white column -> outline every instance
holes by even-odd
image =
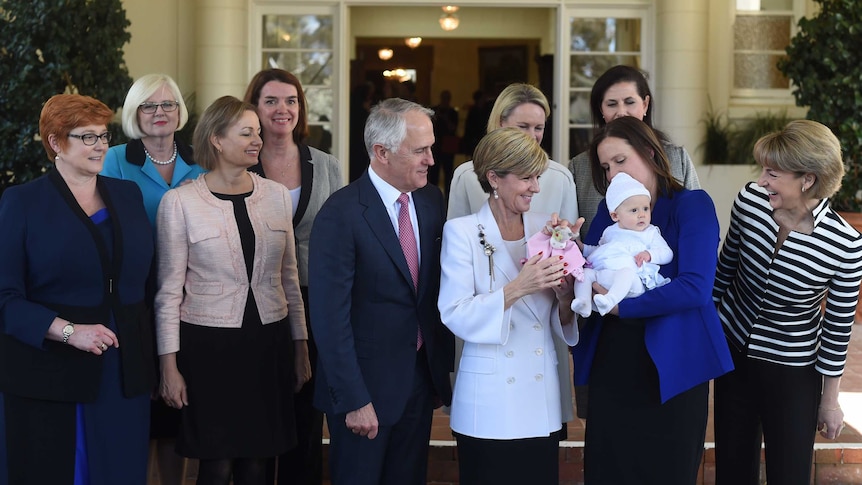
[[[657,70],[655,90],[656,102],[656,126],[670,136],[674,142],[686,148],[696,164],[700,163],[702,156],[697,150],[703,139],[703,127],[700,121],[707,107],[708,41],[709,24],[708,19],[708,0],[656,0],[656,44]]]
[[[247,83],[248,30],[248,17],[251,13],[245,0],[198,0],[198,13],[196,21],[196,77],[197,105],[199,114],[216,99],[225,95],[232,95],[241,98],[244,94]]]

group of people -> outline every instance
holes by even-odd
[[[813,121],[796,121],[758,141],[753,152],[762,174],[738,193],[722,247],[714,204],[701,189],[688,152],[652,126],[653,97],[645,77],[633,67],[616,66],[598,78],[590,98],[595,134],[589,150],[563,165],[549,159],[540,144],[550,108],[542,92],[527,84],[512,84],[498,96],[472,160],[455,169],[448,200],[428,180],[435,137],[433,110],[397,97],[371,107],[364,125],[364,153],[371,162],[356,180],[344,188],[338,160],[307,145],[307,107],[301,83],[289,72],[271,68],[254,75],[243,98],[218,98],[201,114],[191,147],[175,138],[189,117],[178,87],[168,76],[147,75],[134,82],[123,107],[123,129],[132,141],[109,149],[111,110],[92,97],[60,94],[45,102],[40,119],[41,140],[54,166],[42,179],[6,190],[0,201],[0,251],[8,257],[0,278],[0,428],[1,484],[146,484],[149,438],[157,438],[161,483],[182,483],[181,456],[199,459],[198,484],[321,483],[322,414],[330,432],[330,474],[333,484],[424,484],[433,409],[449,405],[462,484],[558,483],[558,444],[574,416],[568,359],[574,358],[575,385],[588,385],[588,399],[579,399],[578,414],[586,418],[584,467],[586,484],[694,484],[703,452],[710,380],[715,379],[716,482],[727,485],[758,483],[761,442],[766,442],[767,480],[777,484],[808,483],[815,432],[834,440],[844,425],[838,395],[862,273],[862,237],[828,205],[844,174],[840,146],[828,128]],[[565,244],[586,256],[593,268],[572,267],[563,255],[529,252],[529,239],[554,233],[574,234]]]

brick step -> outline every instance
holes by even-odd
[[[841,445],[817,444],[815,448],[814,464],[811,485],[862,485],[862,444],[853,444],[848,447]],[[454,441],[433,440],[429,453],[429,462],[428,485],[459,485],[456,447]],[[560,476],[559,485],[584,485],[583,464],[583,442],[571,441],[563,441],[559,450]],[[700,471],[696,485],[715,485],[715,457],[713,444],[707,443]],[[324,444],[324,485],[330,485],[328,478],[328,447]],[[761,465],[761,485],[766,485],[765,466]]]

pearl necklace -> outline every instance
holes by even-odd
[[[146,155],[154,164],[159,165],[166,166],[164,165],[169,165],[175,162],[177,155],[177,146],[175,141],[174,143],[174,147],[172,156],[166,161],[160,161],[155,159],[148,151],[144,145],[144,150]]]

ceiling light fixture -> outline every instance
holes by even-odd
[[[382,48],[378,50],[378,56],[380,60],[386,61],[392,58],[394,53],[392,49],[388,48]]]
[[[420,45],[422,41],[422,37],[410,37],[405,39],[405,43],[409,48],[414,49]]]
[[[459,7],[451,5],[441,7],[444,13],[440,18],[439,21],[441,28],[445,31],[452,31],[458,28],[460,21],[456,14],[454,13],[458,11]]]

